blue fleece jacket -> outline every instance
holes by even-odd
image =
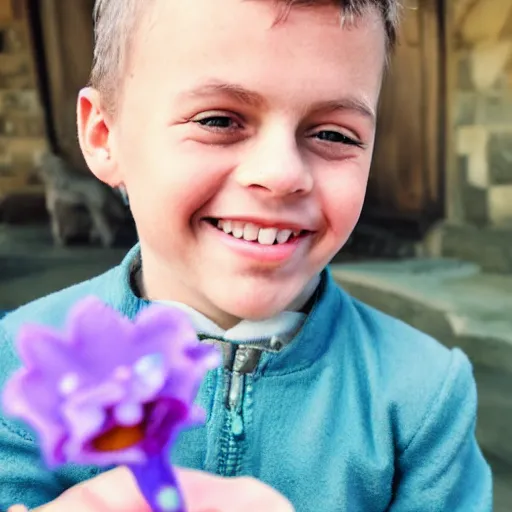
[[[492,510],[492,475],[475,440],[476,392],[471,366],[460,350],[448,350],[422,333],[351,298],[335,284],[328,271],[324,273],[317,300],[299,334],[280,351],[265,350],[254,371],[244,376],[237,428],[223,398],[229,371],[222,368],[208,373],[197,400],[208,411],[206,426],[183,433],[174,449],[173,463],[229,476],[252,475],[276,488],[291,500],[298,512],[487,512]],[[136,297],[130,286],[131,264],[137,253],[134,248],[121,265],[103,275],[20,308],[0,321],[0,390],[19,365],[12,343],[22,323],[34,322],[61,327],[72,304],[87,295],[96,295],[131,318],[148,303]],[[97,468],[66,467],[52,473],[43,467],[33,435],[19,424],[0,415],[0,511],[17,502],[36,507],[57,497],[67,488],[100,472]]]

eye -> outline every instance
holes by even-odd
[[[234,119],[233,117],[219,113],[219,114],[214,113],[210,112],[198,116],[192,120],[195,123],[212,131],[224,132],[227,131],[236,130],[241,128],[241,124]]]
[[[331,130],[322,130],[312,135],[322,141],[331,143],[335,143],[347,145],[351,146],[364,147],[364,144],[360,141],[354,138],[349,137],[339,132]]]
[[[235,113],[227,111],[213,110],[201,112],[189,120],[191,125],[195,128],[191,134],[193,139],[198,142],[207,144],[210,146],[216,145],[225,146],[231,144],[240,142],[248,136],[247,124],[243,118]]]

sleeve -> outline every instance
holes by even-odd
[[[475,437],[477,398],[476,387],[469,360],[458,350],[454,350],[447,376],[435,395],[429,410],[406,447],[399,455],[397,466],[394,497],[388,512],[492,512],[492,480],[491,471],[482,454]]]
[[[14,504],[23,504],[31,509],[44,504],[54,499],[63,492],[62,486],[54,475],[43,467],[35,443],[21,433],[13,430],[2,417],[0,423],[0,511],[5,511]]]

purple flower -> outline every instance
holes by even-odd
[[[48,465],[53,466],[69,462],[106,466],[119,464],[140,465],[159,455],[176,437],[181,429],[204,422],[204,412],[193,403],[206,370],[215,368],[220,362],[219,354],[213,346],[201,344],[185,313],[166,306],[152,304],[131,321],[95,298],[86,298],[74,307],[64,332],[40,326],[24,326],[18,340],[18,350],[24,367],[16,373],[6,387],[3,406],[9,415],[22,419],[38,433],[43,454]]]

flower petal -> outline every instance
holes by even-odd
[[[127,427],[133,426],[142,423],[144,416],[144,407],[139,403],[134,403],[130,401],[126,401],[119,404],[114,408],[113,415],[115,420],[119,425]]]
[[[23,369],[15,374],[6,385],[3,396],[3,408],[8,415],[21,419],[37,433],[41,446],[41,450],[46,461],[50,467],[63,463],[62,443],[66,440],[67,433],[58,413],[58,401],[52,393],[41,393],[40,389],[44,389],[44,380],[36,372]],[[38,400],[33,400],[33,396],[38,396]]]
[[[164,354],[167,360],[171,361],[187,346],[191,344],[195,345],[198,341],[197,335],[186,313],[178,309],[158,304],[155,304],[143,310],[135,319],[135,327],[138,347],[145,352],[158,352]]]
[[[135,330],[130,320],[94,297],[89,297],[78,304],[72,311],[68,324],[68,335],[75,348],[75,358],[90,375],[102,379],[111,373],[112,369],[131,362],[133,355],[131,348],[134,338]]]
[[[171,331],[179,339],[197,339],[197,334],[187,314],[180,309],[158,304],[154,304],[149,307],[142,310],[137,316],[135,320],[136,329],[142,334],[144,332],[148,334],[148,339],[152,339],[162,331]],[[145,341],[140,340],[141,344]]]
[[[109,411],[126,398],[127,392],[119,382],[106,382],[96,387],[78,391],[69,397],[62,405],[61,414],[68,433],[65,449],[66,454],[70,461],[82,464],[81,452],[92,440],[105,431]]]
[[[23,364],[29,369],[36,369],[41,372],[56,378],[64,371],[69,371],[74,365],[74,360],[68,344],[63,336],[55,330],[45,326],[33,325],[25,325],[20,330],[17,340],[17,351]]]
[[[187,420],[189,412],[189,408],[187,404],[181,401],[171,398],[160,399],[151,409],[151,412],[147,418],[146,433],[146,437],[143,442],[146,453],[156,455],[162,451],[172,438],[174,438],[181,429],[181,425]]]
[[[186,354],[191,360],[193,362],[200,364],[204,371],[212,370],[218,367],[222,362],[222,355],[217,346],[203,343],[199,343],[195,346],[193,346],[186,349]]]

